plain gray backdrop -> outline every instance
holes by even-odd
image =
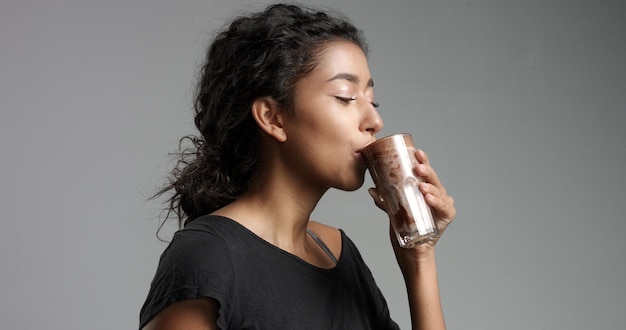
[[[413,133],[416,144],[427,152],[458,208],[458,218],[439,242],[437,253],[442,300],[449,329],[619,329],[626,325],[626,174],[626,2],[602,0],[489,1],[483,0],[319,1],[310,4],[339,9],[364,30],[371,47],[370,66],[385,127],[380,136],[398,132]],[[161,203],[146,200],[164,181],[173,164],[168,153],[176,151],[179,137],[193,132],[191,105],[194,76],[212,33],[237,12],[263,8],[258,1],[124,1],[0,0],[0,326],[4,329],[134,329],[160,254],[166,245],[156,238]],[[344,229],[358,245],[388,301],[393,316],[405,330],[410,325],[404,286],[388,241],[386,218],[372,203],[365,188],[372,185],[369,177],[364,188],[352,193],[329,191],[313,218]],[[176,226],[167,224],[161,235],[168,238]]]

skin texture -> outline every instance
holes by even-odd
[[[366,168],[359,150],[375,139],[375,134],[382,129],[383,123],[374,106],[373,83],[365,55],[359,47],[347,41],[335,41],[326,44],[319,55],[318,64],[310,74],[298,82],[296,88],[295,108],[292,113],[279,108],[271,98],[259,98],[254,102],[251,111],[261,131],[261,154],[263,161],[260,174],[238,200],[213,213],[234,219],[266,241],[318,267],[331,268],[335,266],[328,257],[306,233],[307,227],[316,232],[336,256],[341,256],[341,239],[339,231],[332,227],[310,220],[310,215],[325,192],[331,188],[352,191],[363,185]],[[400,249],[394,236],[389,235],[406,283],[414,329],[445,329],[439,296],[434,251],[435,241],[412,249]],[[147,325],[145,329],[214,329],[218,311],[217,301],[207,298],[176,303],[163,310]],[[415,156],[420,164],[413,170],[426,181],[419,186],[433,212],[441,233],[455,217],[454,200],[449,197],[424,152],[418,149]],[[370,194],[378,196],[374,188],[370,188]]]
[[[355,190],[362,186],[365,170],[360,150],[374,140],[374,134],[381,130],[383,125],[382,120],[372,104],[374,100],[373,83],[365,56],[360,48],[349,42],[333,42],[326,46],[321,55],[320,65],[311,75],[299,82],[296,91],[296,111],[294,116],[286,118],[285,132],[290,138],[285,143],[287,153],[285,158],[293,162],[294,168],[303,171],[295,174],[304,178],[306,173],[310,179],[307,183],[309,187],[317,187],[321,193],[332,187],[344,190]]]

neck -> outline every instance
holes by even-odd
[[[312,212],[327,189],[323,188],[313,189],[311,183],[296,177],[288,175],[289,171],[273,171],[258,176],[237,200],[214,213],[228,217],[238,222],[265,240],[288,251],[297,251],[306,245],[306,229]]]

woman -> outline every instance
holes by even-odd
[[[372,81],[366,58],[366,46],[359,31],[345,18],[290,5],[272,5],[262,12],[235,19],[229,27],[217,35],[209,49],[197,90],[195,123],[202,137],[190,137],[195,147],[184,152],[170,184],[160,192],[174,191],[169,207],[184,225],[163,254],[149,294],[141,312],[140,328],[151,329],[398,329],[389,315],[386,303],[356,248],[344,232],[308,219],[320,199],[329,188],[352,191],[362,186],[366,169],[359,151],[375,139],[383,124],[376,110]],[[392,237],[393,247],[407,285],[413,328],[445,328],[439,297],[434,252],[435,241],[410,249],[401,249]],[[423,151],[416,151],[419,164],[414,170],[426,180],[419,186],[433,210],[441,233],[455,216],[454,206]],[[372,187],[369,194],[378,196]]]

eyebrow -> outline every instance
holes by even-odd
[[[357,84],[360,80],[359,77],[353,74],[349,73],[340,73],[327,80],[327,82],[329,82],[335,80],[346,80],[353,83]],[[370,78],[367,83],[367,87],[373,87],[374,85],[373,79]]]

